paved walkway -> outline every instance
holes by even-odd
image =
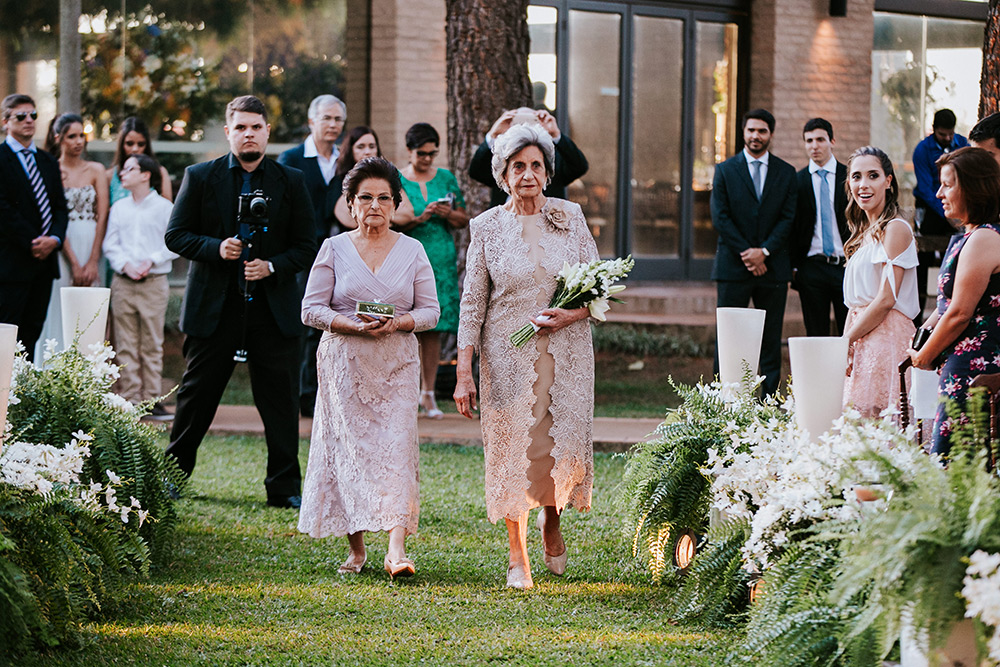
[[[594,450],[608,452],[623,452],[635,443],[646,439],[655,429],[661,420],[657,419],[594,418]],[[419,418],[420,442],[450,443],[468,446],[483,446],[479,419],[470,420],[456,414],[445,414],[441,420]],[[254,406],[224,405],[219,408],[211,427],[212,432],[218,434],[236,434],[263,435],[264,429]],[[311,435],[312,419],[302,418],[299,425],[300,437],[307,438]]]

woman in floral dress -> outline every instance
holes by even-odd
[[[947,403],[954,403],[963,411],[970,382],[976,375],[1000,372],[1000,199],[1000,168],[989,153],[979,148],[963,148],[943,156],[937,161],[942,183],[936,197],[941,198],[946,217],[962,222],[964,235],[955,237],[946,252],[938,279],[937,313],[923,325],[934,330],[921,350],[909,352],[914,365],[919,368],[934,368],[943,357],[938,395],[947,401],[939,406],[934,425],[933,451],[947,456],[952,446],[951,437],[956,425],[947,412]],[[959,419],[965,421],[964,411]]]

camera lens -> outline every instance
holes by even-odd
[[[249,206],[251,214],[255,216],[262,217],[267,215],[267,202],[265,198],[257,196],[252,199]]]

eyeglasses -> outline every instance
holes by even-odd
[[[416,155],[420,158],[433,158],[437,156],[439,152],[438,150],[428,151],[421,151],[417,150]]]
[[[320,120],[327,122],[331,121],[336,124],[340,124],[344,123],[346,119],[344,117],[336,116],[332,116],[334,117],[323,115],[325,116],[320,117]]]
[[[374,201],[378,202],[379,206],[388,206],[394,199],[388,195],[381,195],[377,197],[370,194],[360,194],[355,197],[363,206],[371,206]]]
[[[36,120],[38,116],[37,111],[33,111],[29,112],[21,112],[10,114],[9,113],[8,118],[11,117],[15,118],[19,122],[23,122],[26,118],[30,117],[32,120]]]

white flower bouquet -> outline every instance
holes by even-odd
[[[634,260],[629,256],[612,260],[599,260],[589,263],[581,263],[571,266],[566,261],[558,275],[556,291],[548,307],[570,309],[586,307],[590,310],[590,315],[599,321],[604,321],[611,302],[623,302],[614,296],[625,289],[625,285],[613,285],[617,281],[625,278],[634,266]],[[517,330],[510,338],[512,344],[519,349],[537,334],[539,327],[533,323],[529,323]],[[547,319],[544,315],[537,319]]]
[[[966,618],[978,618],[984,625],[991,626],[994,630],[987,643],[990,659],[1000,662],[1000,554],[996,553],[990,554],[982,550],[978,550],[969,557],[969,563],[963,583],[961,594],[967,601]]]

